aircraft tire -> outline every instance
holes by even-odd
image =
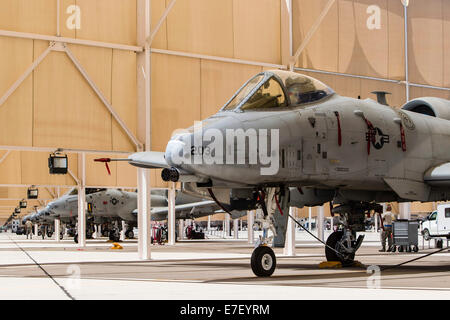
[[[328,261],[338,261],[342,263],[344,265],[352,264],[354,260],[355,255],[354,253],[346,259],[344,259],[329,247],[334,248],[337,250],[337,245],[338,243],[342,238],[344,234],[343,231],[336,231],[331,234],[326,241],[327,247],[325,247],[325,252],[327,260]]]
[[[131,230],[130,230],[126,232],[125,235],[127,239],[134,239],[134,232]]]
[[[272,249],[266,246],[259,246],[253,251],[251,259],[251,266],[252,270],[256,276],[261,277],[270,277],[274,273],[276,266],[276,258],[274,253]]]
[[[109,236],[109,240],[116,242],[120,241],[120,235],[117,235],[115,231],[110,231]]]

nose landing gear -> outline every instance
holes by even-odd
[[[275,247],[284,247],[288,216],[288,190],[284,189],[270,188],[267,194],[263,191],[260,191],[259,200],[259,204],[264,214],[264,217],[254,220],[261,224],[263,229],[263,235],[258,242],[257,246],[252,254],[251,261],[251,268],[255,275],[259,277],[270,277],[274,272],[276,268],[276,258],[273,250],[268,245],[272,240]],[[269,237],[268,234],[268,230],[272,231],[273,236]]]
[[[272,249],[268,247],[263,245],[256,248],[253,252],[251,259],[251,266],[252,270],[256,276],[261,277],[270,277],[274,273],[276,266],[276,258],[274,253]]]

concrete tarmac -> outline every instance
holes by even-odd
[[[239,299],[300,299],[412,299],[423,300],[450,299],[450,254],[448,250],[396,268],[384,269],[435,251],[436,249],[421,250],[417,253],[379,253],[377,243],[374,239],[368,241],[358,252],[357,259],[363,266],[338,269],[319,269],[318,265],[325,260],[322,245],[312,241],[303,240],[296,242],[296,257],[284,257],[281,249],[276,249],[277,259],[277,269],[271,278],[258,278],[253,275],[250,266],[250,258],[253,248],[243,240],[220,240],[182,241],[173,246],[152,246],[152,260],[144,262],[137,259],[137,240],[123,242],[124,250],[110,251],[111,244],[102,239],[88,241],[88,246],[80,250],[68,239],[59,244],[51,240],[25,240],[23,236],[2,233],[0,239],[0,299],[189,299]],[[367,271],[370,266],[374,270],[382,269],[380,274]]]

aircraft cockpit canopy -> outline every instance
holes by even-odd
[[[105,188],[86,188],[85,191],[86,195],[95,193],[108,190]],[[69,193],[69,195],[78,195],[78,188],[73,188]]]
[[[223,111],[227,111],[238,110],[242,111],[253,110],[276,110],[280,108],[293,107],[320,101],[334,94],[333,90],[318,80],[298,73],[275,70],[261,73],[250,80],[236,93],[223,109]]]

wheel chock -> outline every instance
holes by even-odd
[[[359,261],[354,261],[352,265],[352,267],[364,268],[365,269],[368,267]]]
[[[116,243],[113,243],[113,247],[111,247],[111,250],[122,250],[123,248],[120,244]]]
[[[338,261],[324,261],[319,264],[319,268],[322,269],[335,269],[342,268],[342,263]]]

